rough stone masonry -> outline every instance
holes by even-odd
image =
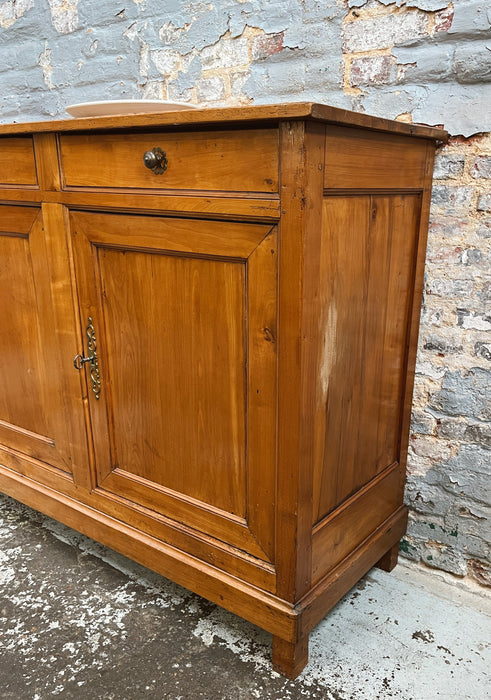
[[[282,101],[314,100],[401,120],[446,126],[453,138],[437,155],[409,459],[407,502],[410,507],[409,531],[401,546],[405,556],[483,585],[491,585],[489,506],[489,484],[491,437],[491,244],[491,55],[490,8],[486,0],[236,0],[124,0],[0,0],[0,120],[4,122],[63,117],[65,105],[90,100],[136,98],[160,98],[219,106]]]

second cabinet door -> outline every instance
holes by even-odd
[[[87,448],[79,380],[70,368],[76,342],[63,209],[59,204],[45,204],[41,207],[1,204],[0,212],[0,464],[63,491],[73,485],[73,481],[82,482],[81,473],[85,471]]]
[[[87,329],[86,358],[97,354],[97,360],[85,364],[95,458],[94,486],[196,529],[266,561],[274,561],[274,540],[277,251],[276,228],[266,225],[143,216],[71,212],[71,230],[74,243],[81,323]]]

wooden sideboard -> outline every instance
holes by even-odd
[[[396,564],[398,543],[407,526],[403,492],[435,142],[447,138],[443,130],[385,120],[317,104],[303,103],[5,125],[0,131],[0,490],[88,535],[273,633],[274,668],[294,678],[307,663],[309,631],[373,564],[389,570]]]

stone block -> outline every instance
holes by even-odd
[[[439,278],[431,278],[427,280],[426,291],[429,294],[441,297],[454,298],[460,299],[472,297],[474,286],[473,280],[463,279]]]
[[[437,463],[449,459],[454,451],[451,446],[446,441],[433,436],[425,435],[412,435],[409,445],[409,449],[413,451],[418,456],[428,459]]]
[[[472,330],[491,331],[491,317],[487,316],[483,316],[465,309],[457,308],[456,310],[457,320],[457,325],[468,330]]]
[[[221,100],[225,97],[225,89],[223,81],[221,77],[215,76],[216,77],[203,78],[196,81],[196,84],[198,101],[203,102],[213,102]]]
[[[454,179],[459,177],[463,173],[465,160],[464,156],[453,154],[452,155],[446,154],[440,154],[435,157],[434,174],[433,173],[434,179]]]
[[[457,440],[461,441],[464,439],[464,435],[468,425],[467,421],[463,418],[457,417],[439,416],[437,420],[436,434],[440,437],[452,440]]]
[[[447,491],[464,500],[469,499],[485,505],[489,497],[489,485],[491,474],[491,461],[489,457],[489,451],[473,444],[463,444],[457,455],[453,457],[442,465],[442,485]]]
[[[488,281],[484,282],[478,294],[479,298],[486,302],[491,300],[491,278],[490,281]],[[489,269],[489,266],[486,268]]]
[[[400,551],[402,555],[414,561],[420,561],[433,568],[437,568],[459,576],[465,576],[467,572],[467,564],[464,556],[460,553],[453,550],[452,547],[432,541],[428,542],[414,535],[411,531],[410,526],[408,526],[408,531],[401,542]]]
[[[474,41],[465,43],[457,43],[452,61],[453,72],[458,82],[462,84],[482,84],[489,83],[491,79],[491,53],[488,47],[488,41],[484,40],[480,42],[475,40]]]
[[[230,80],[231,90],[232,96],[236,97],[242,94],[242,89],[246,82],[250,78],[250,73],[247,71],[239,71],[230,74]]]
[[[463,439],[468,442],[477,444],[491,449],[491,426],[485,423],[477,424],[479,423],[474,423],[467,426],[464,433]]]
[[[488,35],[490,23],[489,12],[485,12],[486,6],[482,0],[471,0],[464,3],[453,3],[454,7],[454,16],[452,24],[448,33],[458,35],[460,39],[469,38],[473,38],[480,35]]]
[[[434,185],[432,192],[432,204],[436,207],[440,207],[445,210],[445,214],[453,216],[467,213],[470,209],[472,200],[474,196],[474,188],[467,186]]]
[[[415,538],[439,547],[443,545],[447,549],[461,550],[463,554],[475,557],[486,557],[489,553],[489,545],[482,537],[482,532],[478,535],[464,533],[458,530],[460,523],[456,523],[455,526],[449,526],[446,520],[437,517],[413,516],[410,515],[408,526],[408,532]]]
[[[491,342],[489,343],[482,341],[477,341],[474,346],[474,355],[477,357],[481,357],[491,362]]]
[[[452,238],[457,237],[461,238],[467,235],[470,227],[469,219],[465,217],[454,218],[442,215],[433,210],[431,217],[429,229],[429,242],[432,243],[433,239],[440,244],[443,238]]]
[[[258,61],[259,60],[263,60],[274,54],[278,53],[283,49],[284,32],[280,32],[275,34],[263,34],[254,37],[252,41],[252,60]]]
[[[431,435],[435,434],[436,425],[437,421],[433,416],[423,411],[415,410],[413,409],[411,424],[411,434]]]
[[[177,70],[180,64],[181,59],[179,53],[175,51],[166,49],[156,50],[151,52],[151,58],[159,73],[164,76],[168,76]]]
[[[432,542],[422,544],[422,555],[421,560],[429,567],[441,569],[458,576],[465,576],[467,573],[467,564],[463,554],[455,550],[452,547]]]
[[[449,416],[463,416],[483,421],[491,419],[491,371],[475,367],[467,371],[448,372],[443,379],[441,391],[431,398],[431,408]]]
[[[435,352],[442,355],[449,354],[454,354],[462,352],[463,348],[457,337],[447,338],[442,337],[432,334],[423,342],[423,349]]]
[[[483,540],[489,548],[491,533],[488,524],[491,520],[491,508],[485,505],[472,502],[455,499],[444,519],[446,528],[450,531],[472,536]]]
[[[462,265],[476,265],[480,264],[483,260],[483,255],[481,250],[476,248],[467,248],[462,251],[461,259]]]
[[[431,263],[438,266],[451,264],[452,265],[459,264],[462,260],[462,246],[444,246],[434,247],[431,244],[427,253],[427,263]],[[433,244],[433,236],[430,243]]]
[[[202,65],[204,70],[213,69],[228,68],[236,66],[248,65],[250,63],[249,54],[249,43],[246,37],[242,37],[235,39],[222,39],[212,46],[206,47],[200,51],[200,57]]]
[[[395,64],[395,60],[390,56],[383,55],[381,56],[371,56],[354,59],[351,64],[350,77],[350,84],[353,86],[364,86],[372,84],[381,84],[388,83],[393,76],[393,71]]]
[[[439,380],[443,378],[446,372],[446,368],[441,365],[436,365],[428,361],[418,357],[415,370],[416,375],[421,375],[426,378],[434,380]]]
[[[491,213],[491,194],[485,193],[480,196],[478,200],[477,207],[477,211]]]
[[[477,230],[477,235],[483,238],[487,239],[491,237],[491,220],[487,220],[480,223]]]
[[[366,19],[361,19],[345,23],[344,28],[344,37],[343,52],[352,53],[368,51],[375,49],[387,48],[422,36],[428,32],[428,14],[417,10],[412,10]]]
[[[435,23],[434,32],[446,32],[451,28],[454,15],[454,11],[453,4],[435,13]]]
[[[422,515],[428,515],[445,517],[455,501],[455,497],[443,490],[439,483],[431,484],[417,476],[409,476],[408,479],[405,492],[405,503],[414,511]],[[431,473],[435,481],[441,480],[441,474],[433,469]]]
[[[480,178],[491,179],[491,156],[489,155],[477,156],[472,163],[470,170],[471,176],[476,179],[482,179]]]

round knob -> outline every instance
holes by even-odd
[[[156,174],[162,174],[166,170],[167,166],[167,158],[165,153],[162,149],[158,147],[154,147],[153,149],[146,152],[143,157],[143,161],[145,166],[149,169]]]

